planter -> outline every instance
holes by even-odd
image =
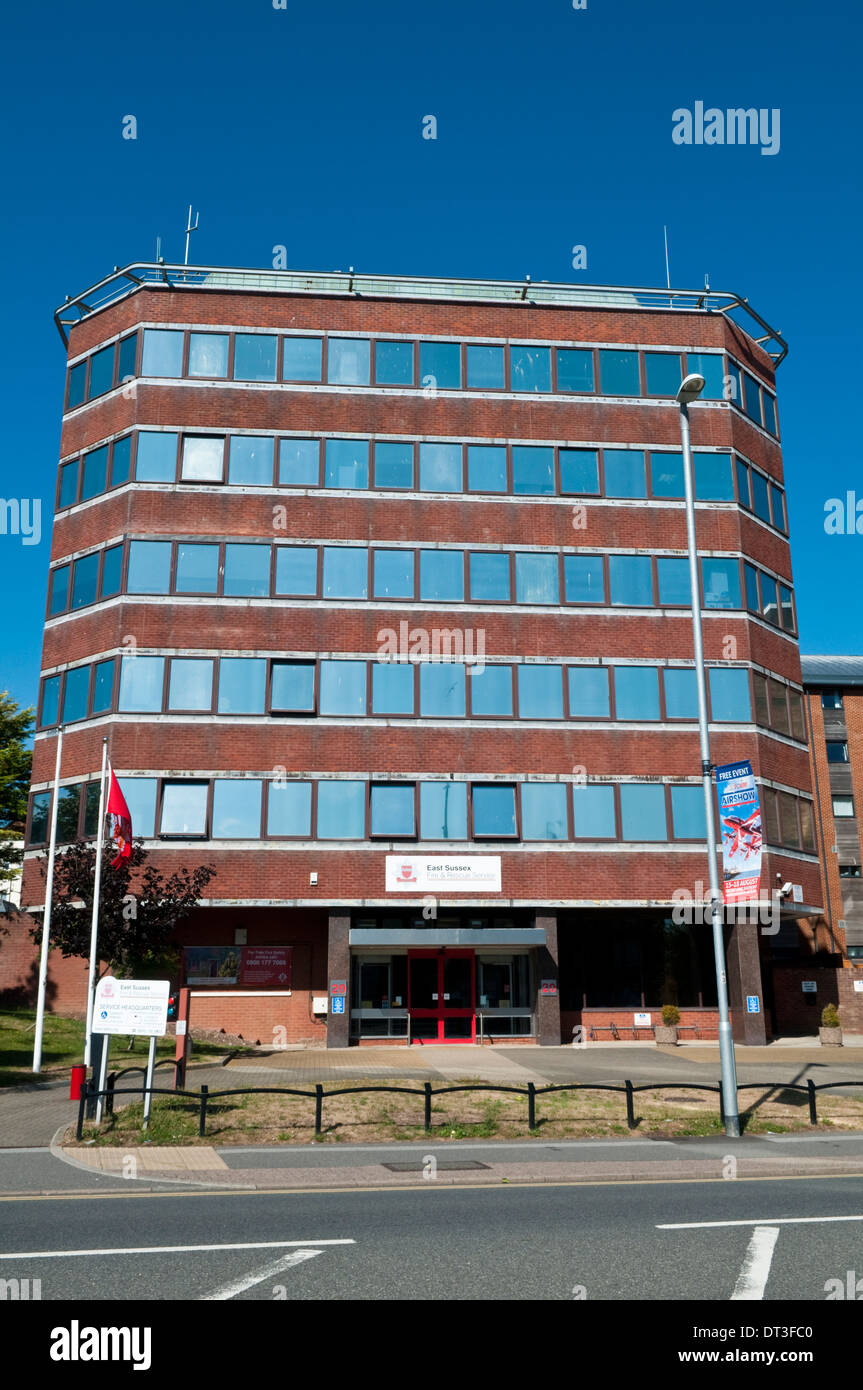
[[[678,1041],[678,1029],[676,1025],[666,1025],[660,1024],[654,1026],[654,1035],[656,1044],[661,1045],[677,1045]]]
[[[821,1047],[843,1047],[842,1027],[822,1027],[818,1029]]]

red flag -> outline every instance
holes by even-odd
[[[111,866],[116,869],[123,859],[129,859],[132,851],[132,824],[129,809],[112,769],[109,763],[109,788],[107,802],[107,813],[110,836],[113,840],[118,850],[117,856],[111,861]]]

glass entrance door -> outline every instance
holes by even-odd
[[[470,950],[455,950],[440,948],[436,950],[409,951],[408,968],[408,1007],[410,1014],[412,1039],[434,1042],[473,1042],[475,1038],[474,952]]]

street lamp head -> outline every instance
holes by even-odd
[[[697,399],[705,387],[705,380],[703,376],[697,373],[691,373],[684,378],[677,393],[677,401],[682,405],[688,405]]]

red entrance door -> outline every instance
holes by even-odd
[[[474,951],[439,948],[435,950],[411,950],[408,954],[408,1007],[410,1015],[412,1040],[433,1042],[474,1043],[476,1034]]]

